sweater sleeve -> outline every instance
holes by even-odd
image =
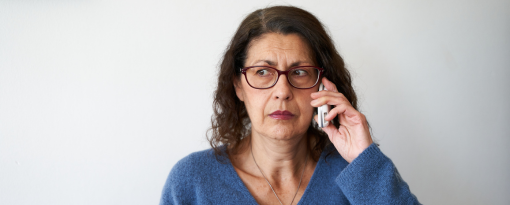
[[[192,155],[190,155],[182,159],[174,165],[168,177],[163,189],[160,201],[160,205],[168,205],[191,204],[196,204],[196,200],[195,195],[193,164],[190,162],[193,162]]]
[[[351,204],[420,204],[415,196],[411,193],[408,185],[401,177],[392,161],[382,153],[375,143],[374,143],[366,149],[344,169],[336,179],[336,182]]]

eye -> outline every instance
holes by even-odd
[[[308,72],[306,70],[302,69],[296,69],[292,71],[292,75],[299,76],[303,76],[308,75]]]
[[[267,69],[263,68],[265,69],[260,69],[256,71],[256,74],[260,76],[266,76],[270,74],[270,73]]]

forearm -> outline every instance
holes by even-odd
[[[415,196],[411,193],[408,185],[401,177],[392,161],[382,153],[380,149],[374,143],[365,150],[340,173],[336,180],[337,183],[351,203],[352,204],[420,204]]]

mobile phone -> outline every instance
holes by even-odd
[[[318,122],[317,122],[319,127],[323,128],[327,126],[328,126],[329,122],[330,121],[326,121],[325,118],[327,115],[330,109],[330,106],[327,104],[325,104],[317,108],[318,118]],[[319,86],[319,91],[326,90],[327,90],[322,83]]]

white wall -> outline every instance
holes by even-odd
[[[159,0],[145,1],[73,1],[69,0],[25,1],[0,0],[0,204],[157,204],[167,175],[174,163],[191,152],[208,148],[205,133],[209,126],[216,68],[221,55],[234,31],[244,16],[255,9],[269,5],[290,4],[304,8],[317,15],[328,28],[354,76],[362,110],[367,116],[383,151],[395,162],[400,172],[420,201],[426,204],[510,204],[510,107],[510,1],[347,1],[225,1],[175,2]]]

